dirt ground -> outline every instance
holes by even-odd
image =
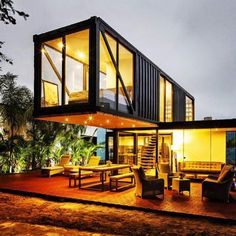
[[[212,222],[205,219],[191,219],[183,217],[169,216],[133,210],[126,210],[108,207],[86,204],[47,201],[39,198],[26,197],[10,194],[0,193],[0,235],[46,235],[50,236],[67,235],[80,235],[84,236],[91,235],[158,235],[213,235],[236,235],[236,224],[232,225],[224,223]]]

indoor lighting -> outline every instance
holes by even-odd
[[[132,127],[135,127],[135,124],[133,124]]]
[[[109,123],[111,121],[107,120],[106,119],[106,123]]]
[[[84,121],[85,126],[87,123],[87,121]]]
[[[68,118],[65,118],[65,121],[68,122]]]
[[[92,120],[92,116],[89,116],[89,120],[91,121]]]
[[[82,52],[78,52],[78,55],[79,59],[85,59],[85,54]]]
[[[45,53],[45,49],[42,48],[41,51],[43,54]]]
[[[124,125],[123,121],[122,123],[121,121],[121,125]]]
[[[62,44],[64,43],[60,42],[57,44],[60,49],[62,49],[64,45]]]

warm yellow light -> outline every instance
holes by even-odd
[[[87,121],[84,121],[85,126],[87,123]]]
[[[68,118],[66,118],[65,121],[68,122]]]
[[[132,127],[135,127],[135,124],[133,124]]]
[[[85,55],[83,52],[78,52],[78,55],[79,59],[83,60],[83,58],[84,60],[86,56]]]
[[[43,53],[45,53],[45,49],[42,48],[41,51],[41,53],[45,54]]]
[[[60,49],[62,49],[64,45],[62,44],[64,43],[60,42],[57,44]]]
[[[109,123],[110,121],[111,120],[106,120],[106,123]]]
[[[124,125],[123,121],[122,123],[121,121],[121,125]]]
[[[91,121],[92,120],[92,116],[89,116],[89,120]]]

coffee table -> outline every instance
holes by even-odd
[[[190,179],[182,178],[173,178],[172,181],[172,190],[175,190],[179,192],[177,193],[180,193],[184,191],[188,191],[189,193],[189,197],[190,195]]]

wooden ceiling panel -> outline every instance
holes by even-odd
[[[156,124],[142,121],[133,119],[130,119],[122,117],[104,113],[100,112],[93,114],[84,114],[70,115],[56,116],[52,116],[37,118],[38,120],[42,120],[56,122],[74,124],[86,125],[109,129],[128,128],[142,128],[146,127],[150,128],[151,127],[156,128],[157,126]]]

